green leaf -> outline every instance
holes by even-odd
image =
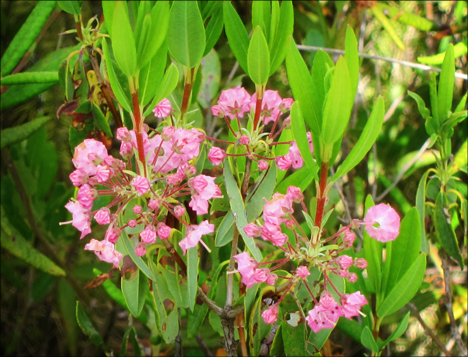
[[[108,74],[110,84],[113,91],[118,102],[124,109],[130,113],[132,112],[131,106],[126,95],[123,90],[121,85],[115,73],[110,55],[110,53],[106,38],[102,42],[102,47]]]
[[[141,274],[139,268],[135,275],[131,280],[121,279],[121,284],[122,292],[129,310],[134,317],[139,317],[143,309],[145,303],[145,299],[148,288],[148,278],[143,274]]]
[[[447,52],[443,52],[436,55],[423,57],[418,57],[417,60],[422,63],[424,63],[430,65],[439,65],[443,63],[444,61],[445,56]],[[467,53],[468,51],[467,45],[463,42],[459,42],[453,47],[454,53],[454,58],[457,58]]]
[[[137,58],[136,47],[132,29],[129,20],[125,7],[124,1],[117,1],[114,8],[112,28],[112,42],[115,59],[122,70],[129,78],[135,75],[137,68]]]
[[[447,49],[442,66],[442,72],[439,80],[438,93],[438,109],[439,119],[441,123],[448,118],[448,114],[452,107],[453,93],[455,77],[454,78],[455,71],[454,56],[454,52],[453,45],[449,43],[449,47]]]
[[[359,76],[359,68],[358,45],[357,40],[354,31],[349,24],[346,30],[345,49],[345,57],[349,73],[351,92],[351,100],[353,103],[356,93],[358,84]]]
[[[129,337],[128,337],[132,346],[132,356],[134,356],[139,357],[143,355],[142,350],[139,343],[138,342],[136,336],[136,331],[134,326],[132,326],[130,330]]]
[[[421,252],[425,254],[429,254],[429,244],[428,240],[426,236],[425,227],[425,222],[426,212],[425,208],[426,188],[426,183],[429,172],[430,171],[426,171],[421,178],[419,182],[416,194],[416,206],[419,212],[420,223],[421,233]]]
[[[332,178],[333,182],[334,181],[343,176],[361,162],[374,143],[376,141],[381,129],[385,112],[385,107],[383,98],[380,95],[376,103],[366,124],[363,131],[359,137],[358,141],[344,161],[340,166]]]
[[[179,63],[189,68],[192,68],[199,64],[203,55],[206,45],[205,30],[199,8],[197,3],[192,1],[175,1],[172,6],[170,16],[169,27],[177,30],[168,32],[168,47],[172,57]]]
[[[224,176],[226,188],[230,201],[231,207],[236,223],[238,230],[242,237],[247,247],[251,253],[254,258],[259,262],[262,260],[262,256],[255,243],[253,239],[244,232],[244,228],[247,224],[247,220],[244,203],[240,192],[231,170],[230,164],[227,160],[224,165]]]
[[[310,169],[307,167],[303,167],[289,176],[285,179],[276,187],[276,191],[280,193],[286,194],[288,186],[295,186],[300,188],[303,193],[313,180],[314,176]]]
[[[426,266],[426,256],[421,253],[408,270],[396,284],[390,292],[386,296],[382,303],[377,305],[377,314],[379,318],[383,318],[398,310],[408,303],[414,296],[418,290],[423,280]]]
[[[188,249],[187,256],[187,276],[188,292],[189,306],[192,312],[194,308],[196,300],[198,284],[198,270],[199,258],[197,246],[192,248]]]
[[[47,71],[49,72],[24,72],[6,76],[1,79],[1,85],[29,84],[34,83],[50,83],[48,82],[56,83],[59,81],[58,72],[53,72]]]
[[[324,144],[332,144],[338,140],[344,132],[348,123],[350,116],[353,103],[351,84],[348,68],[345,59],[341,57],[336,64],[334,74],[329,92],[328,92],[323,113],[322,132],[322,136],[321,138]]]
[[[1,246],[15,256],[23,260],[34,267],[54,276],[65,276],[66,274],[64,270],[59,267],[47,257],[38,251],[11,226],[2,207],[1,208]]]
[[[248,71],[249,75],[253,82],[257,85],[264,85],[267,83],[269,75],[270,60],[270,56],[268,46],[265,37],[261,28],[257,26],[254,31],[249,45],[247,57],[248,67]]]
[[[338,320],[337,327],[343,332],[352,338],[357,342],[360,342],[360,340],[362,332],[362,328],[360,324],[356,321],[354,320],[350,320],[342,317]]]
[[[439,109],[437,89],[437,83],[436,79],[437,73],[435,72],[431,72],[430,85],[430,95],[431,109],[432,115],[434,119],[436,127],[438,128],[441,122],[442,118],[439,117]]]
[[[388,16],[397,20],[402,23],[413,27],[425,32],[432,31],[439,31],[439,26],[435,22],[424,17],[419,16],[412,13],[393,6],[388,5],[382,2],[378,2],[376,5],[380,10],[388,12]]]
[[[310,148],[308,139],[305,127],[305,124],[299,104],[296,100],[292,105],[290,113],[291,117],[291,126],[293,135],[302,157],[307,166],[311,172],[315,180],[319,181],[317,173],[318,169],[317,165],[313,158]]]
[[[368,264],[367,273],[368,271],[368,278],[373,288],[375,293],[379,296],[381,289],[381,285],[382,275],[381,271],[382,265],[382,243],[374,239],[369,236],[366,230],[363,230],[363,241],[365,256],[365,258]],[[367,195],[365,202],[365,212],[367,212],[370,207],[375,206],[371,196]]]
[[[247,54],[249,46],[249,36],[239,16],[231,3],[227,1],[223,3],[223,9],[225,28],[226,35],[229,42],[229,46],[244,72],[248,74]]]
[[[167,59],[167,45],[163,44],[155,55],[149,63],[140,71],[139,78],[139,101],[142,106],[146,106],[151,100],[159,89],[166,65]]]
[[[252,28],[256,28],[258,25],[265,33],[265,28],[264,13],[263,15],[264,9],[263,2],[259,1],[255,2],[256,1],[252,2]]]
[[[373,14],[379,21],[383,26],[397,46],[399,48],[404,51],[405,47],[399,36],[397,34],[392,24],[385,14],[377,7],[373,6],[371,10]]]
[[[108,122],[106,118],[100,109],[96,104],[92,103],[92,109],[93,115],[95,122],[96,127],[100,130],[104,132],[108,137],[112,138],[113,136]]]
[[[279,17],[278,28],[273,43],[270,47],[270,67],[269,76],[276,72],[276,71],[285,58],[286,54],[288,39],[293,33],[294,25],[294,13],[293,8],[292,1],[285,1],[282,0]],[[270,31],[270,44],[271,42],[272,34],[274,30],[273,27],[273,15],[272,18],[272,25]],[[278,2],[273,2],[272,9],[275,8],[274,4]]]
[[[288,52],[286,58],[286,65],[289,82],[295,99],[300,102],[301,111],[306,121],[312,132],[314,148],[317,156],[320,141],[319,140],[321,133],[322,121],[321,116],[322,108],[314,107],[316,92],[315,94],[313,83],[309,71],[291,36],[289,39]]]
[[[286,356],[308,356],[307,349],[307,345],[306,330],[305,323],[300,323],[295,327],[289,325],[287,321],[282,321],[281,325],[281,331],[284,347],[284,351]]]
[[[361,342],[365,347],[369,349],[375,354],[379,352],[379,348],[374,338],[370,329],[366,326],[362,331],[361,338]]]
[[[448,206],[447,197],[445,193],[441,191],[437,196],[435,204],[434,213],[434,224],[437,236],[447,254],[456,260],[462,269],[464,268],[463,258],[460,252],[456,236],[451,224],[451,218],[446,208],[444,208]]]
[[[131,241],[129,239],[125,230],[122,230],[121,233],[122,242],[123,242],[125,248],[132,259],[133,261],[144,274],[149,278],[154,281],[156,281],[156,278],[153,272],[143,260],[143,259],[135,254],[135,250],[133,245]]]
[[[112,33],[113,21],[113,17],[115,6],[116,1],[103,1],[102,3],[103,13],[107,30],[111,38],[112,38],[113,34]]]
[[[423,100],[420,96],[415,93],[408,90],[408,95],[413,98],[416,102],[418,107],[418,110],[421,115],[425,121],[426,130],[429,135],[433,134],[438,133],[438,129],[437,124],[430,115],[430,111],[425,106],[425,104]]]
[[[106,351],[106,349],[104,342],[101,336],[97,330],[96,330],[88,316],[78,300],[76,303],[76,317],[78,324],[84,333],[86,335],[89,337],[91,342],[98,347]]]
[[[380,345],[380,350],[381,350],[390,343],[390,342],[395,340],[401,336],[406,330],[408,325],[410,314],[410,312],[408,312],[400,323],[390,336],[381,344]]]
[[[77,16],[81,14],[81,1],[71,0],[73,1],[64,1],[60,0],[62,1],[58,1],[58,5],[59,5],[61,9],[70,14],[75,15]]]
[[[419,254],[421,246],[421,229],[419,213],[416,207],[413,207],[406,215],[401,222],[400,233],[394,241],[390,242],[391,246],[391,257],[388,253],[388,247],[389,243],[387,243],[387,256],[385,265],[389,264],[388,276],[383,278],[386,282],[386,287],[383,285],[387,295],[391,291],[396,284],[408,270],[412,264],[417,258]]]
[[[57,1],[39,1],[35,7],[13,39],[4,53],[1,59],[1,77],[6,76],[12,72],[33,44],[55,7]],[[2,100],[4,99],[2,93]]]
[[[261,345],[262,345],[261,341],[267,336],[271,330],[271,325],[266,324],[261,316],[262,305],[263,295],[268,292],[272,292],[273,288],[268,286],[263,289],[257,297],[253,306],[251,313],[248,317],[248,325],[249,345],[253,356],[258,356],[260,352]]]
[[[10,128],[5,129],[1,131],[1,140],[0,148],[4,148],[20,142],[26,139],[33,134],[39,130],[45,123],[51,119],[51,117],[42,117],[16,127]]]
[[[215,10],[210,19],[205,30],[206,38],[206,44],[204,52],[203,57],[207,55],[211,51],[218,40],[221,34],[223,27],[224,23],[223,8],[221,5],[219,8]]]
[[[169,67],[160,83],[161,83],[151,103],[144,112],[144,116],[147,116],[161,100],[169,96],[176,87],[178,82],[179,76],[179,72],[176,65],[173,62]]]

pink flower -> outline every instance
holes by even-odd
[[[107,240],[99,241],[95,239],[91,239],[90,243],[86,244],[84,249],[92,251],[97,255],[100,260],[108,263],[112,263],[118,269],[120,261],[122,259],[122,255],[120,252],[116,251],[113,244]]]
[[[158,224],[157,229],[157,233],[160,238],[161,239],[165,239],[169,238],[172,230],[171,227],[170,227],[165,224],[161,222],[161,223]]]
[[[368,210],[364,219],[365,228],[369,236],[381,242],[386,242],[395,240],[399,233],[400,223],[400,217],[392,207],[383,203],[372,207]],[[378,227],[373,226],[378,223]]]
[[[364,295],[363,295],[358,291],[351,294],[343,294],[341,297],[342,312],[344,317],[351,319],[351,317],[356,316],[360,313],[359,312],[363,305],[368,304],[368,303]]]
[[[144,177],[140,176],[136,176],[132,181],[132,184],[135,189],[138,192],[138,196],[142,196],[143,195],[149,190],[150,186],[148,180]]]
[[[155,117],[161,118],[165,118],[171,114],[172,108],[170,101],[168,99],[164,99],[158,104],[157,104],[153,111]]]
[[[138,243],[136,248],[135,249],[135,254],[140,257],[145,255],[146,253],[146,248],[144,243],[143,242],[139,242],[141,243]]]
[[[265,221],[273,222],[272,218],[280,219],[279,223],[285,222],[288,218],[289,214],[293,213],[294,211],[292,207],[292,201],[290,197],[279,193],[275,193],[270,201],[266,202],[263,211],[263,217]]]
[[[212,115],[218,117],[223,118],[224,116],[224,111],[221,107],[220,105],[215,105],[211,107]]]
[[[248,145],[250,141],[250,138],[246,135],[245,134],[243,135],[239,138],[239,142],[244,145]]]
[[[341,308],[333,298],[331,294],[327,291],[322,294],[320,299],[320,303],[316,305],[313,309],[309,311],[306,319],[310,328],[315,332],[317,332],[325,328],[333,328],[338,320],[340,316],[344,316]]]
[[[95,214],[94,218],[98,224],[102,225],[107,224],[109,224],[111,220],[110,219],[110,212],[109,208],[105,207],[103,207]]]
[[[261,315],[265,322],[265,323],[270,324],[271,324],[277,321],[279,310],[277,305],[275,304],[266,309]]]
[[[82,206],[81,202],[73,202],[71,201],[65,205],[65,208],[71,213],[73,218],[71,224],[78,230],[82,233],[79,239],[81,239],[88,234],[91,233],[90,211]]]
[[[275,121],[281,113],[279,108],[282,102],[282,100],[277,91],[270,90],[266,90],[262,100],[261,115],[264,125],[267,125],[270,121]],[[256,93],[251,96],[251,106],[255,111],[256,107],[256,98],[257,100]]]
[[[174,212],[177,217],[180,217],[184,215],[186,210],[185,207],[179,205],[174,208]]]
[[[346,230],[344,234],[343,241],[343,242],[347,248],[349,248],[353,246],[353,243],[356,237],[356,235],[352,232],[350,230]]]
[[[310,273],[307,267],[305,266],[299,266],[296,272],[296,276],[306,279],[305,278],[310,275]]]
[[[302,157],[295,141],[293,141],[290,147],[288,154],[286,155],[289,160],[290,161],[293,168],[297,169],[302,167],[303,165],[303,159]]]
[[[177,172],[178,173],[182,174],[187,177],[190,177],[196,174],[196,170],[197,171],[195,167],[191,165],[186,163],[187,164],[182,164],[182,165],[178,167]]]
[[[256,225],[257,224],[251,223],[244,227],[244,232],[250,237],[259,237],[261,234],[261,228]]]
[[[182,182],[185,177],[185,174],[181,173],[177,173],[169,175],[166,178],[167,184],[172,185],[177,185]]]
[[[135,205],[132,210],[133,210],[134,213],[137,214],[137,215],[142,213],[142,207],[138,205]]]
[[[264,171],[268,169],[268,165],[267,161],[263,160],[260,160],[258,163],[258,168],[260,171]]]
[[[275,158],[276,164],[279,169],[285,171],[289,169],[291,167],[292,163],[292,162],[289,156],[279,156]]]
[[[342,269],[347,269],[352,266],[353,262],[353,258],[347,255],[343,255],[336,258],[337,262],[341,268]]]
[[[80,170],[88,175],[93,175],[96,173],[97,165],[104,161],[108,155],[107,150],[103,143],[93,139],[85,139],[82,143],[75,147],[74,155],[72,161],[76,169]]]
[[[186,237],[179,242],[179,246],[182,248],[185,256],[187,250],[191,248],[196,247],[200,241],[204,244],[202,240],[201,240],[203,235],[206,235],[214,232],[214,224],[209,224],[207,220],[206,220],[197,225],[190,225],[187,229],[187,233]]]
[[[116,227],[111,228],[109,227],[105,234],[105,240],[106,240],[112,243],[116,243],[121,233],[121,232],[120,228]]]
[[[132,156],[133,152],[133,145],[130,143],[126,142],[122,142],[120,148],[120,152],[119,150],[120,155],[124,158],[128,158]]]
[[[349,273],[348,270],[342,269],[344,270],[339,270],[338,275],[339,277],[343,278],[347,277]]]
[[[116,134],[117,139],[124,142],[130,142],[132,139],[132,137],[127,127],[121,127],[117,129]]]
[[[290,186],[287,190],[287,194],[286,195],[295,202],[298,203],[300,203],[304,198],[304,196],[300,188],[294,186]]]
[[[83,184],[80,188],[77,194],[77,199],[85,209],[91,209],[94,201],[97,197],[97,191],[87,184]]]
[[[307,136],[309,144],[309,147],[312,154],[314,151],[314,149],[312,141],[312,136],[311,132],[307,132]]]
[[[199,215],[208,213],[208,200],[220,195],[219,194],[219,188],[214,182],[215,178],[213,177],[203,175],[199,175],[188,180],[188,185],[192,190],[192,199],[188,205]]]
[[[347,277],[347,280],[351,283],[355,283],[357,280],[357,275],[354,273],[349,273]]]
[[[137,225],[137,221],[134,219],[128,221],[128,226],[132,228],[135,228]]]
[[[363,258],[356,258],[354,264],[357,268],[361,269],[365,269],[367,266],[367,261]]]
[[[218,101],[218,106],[211,112],[216,116],[220,116],[224,113],[230,120],[234,120],[236,118],[243,118],[244,113],[250,112],[250,96],[248,92],[243,88],[232,88],[222,92]]]
[[[155,243],[156,239],[156,232],[154,226],[150,225],[147,225],[144,230],[140,233],[140,237],[144,243],[148,244],[152,244]]]
[[[104,165],[98,165],[96,169],[95,178],[96,176],[97,180],[99,183],[107,181],[110,177],[111,176],[111,172],[108,166]]]
[[[220,165],[226,156],[226,152],[223,150],[217,147],[212,147],[209,152],[208,154],[208,158],[213,164],[214,165]]]
[[[80,186],[88,182],[88,175],[82,171],[80,170],[74,170],[69,176],[69,177],[71,181],[74,186]]]
[[[294,102],[295,101],[291,98],[284,98],[281,103],[279,107],[280,111],[283,113],[285,113],[290,110],[291,107]]]
[[[174,127],[170,126],[168,127],[164,127],[161,134],[161,138],[165,141],[169,141],[173,136],[175,132],[175,131]]]
[[[313,309],[308,312],[308,316],[306,318],[309,327],[316,333],[323,329],[334,328],[335,324],[335,323],[328,319],[326,314],[321,310],[319,305],[316,305]]]

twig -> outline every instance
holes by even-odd
[[[231,82],[239,66],[239,62],[236,61],[236,62],[231,71],[227,79],[226,83],[228,86]]]
[[[414,304],[410,303],[406,305],[419,322],[426,332],[439,347],[446,356],[451,356],[451,353],[447,350],[445,346],[435,334],[431,328],[427,326],[427,325],[422,318],[419,313],[419,312]]]
[[[445,303],[449,317],[451,328],[451,335],[455,340],[458,346],[459,350],[461,356],[467,356],[467,350],[461,338],[460,333],[457,327],[455,318],[453,312],[452,296],[450,284],[451,284],[450,279],[450,268],[448,264],[448,256],[445,252],[440,258],[442,258],[442,267],[444,272],[444,276],[445,290],[446,296]]]
[[[392,58],[368,54],[360,52],[357,54],[361,57],[371,59],[381,60],[406,66],[427,71],[441,72],[441,69],[438,68],[412,62],[394,59]],[[314,46],[297,45],[298,50],[313,51],[322,50],[329,53],[336,54],[340,54],[342,55],[346,52],[343,50],[333,49],[329,48]],[[468,75],[461,73],[455,73],[455,77],[461,78],[468,81]]]
[[[429,145],[431,139],[427,139],[426,141],[415,156],[414,156],[412,160],[405,165],[403,169],[397,176],[393,183],[380,195],[376,198],[375,202],[378,202],[382,200],[398,183],[402,178],[408,169],[410,169],[415,162],[421,157]]]
[[[407,91],[409,90],[413,90],[414,87],[416,83],[418,76],[415,76],[413,80],[405,92],[396,98],[392,103],[387,111],[384,116],[383,122],[385,122],[389,120],[392,116],[398,107],[401,102],[407,95]]]
[[[200,348],[206,357],[213,357],[213,355],[211,351],[208,348],[204,342],[202,337],[201,337],[200,333],[197,333],[197,334],[195,337],[197,341]]]

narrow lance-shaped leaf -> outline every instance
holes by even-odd
[[[158,52],[160,48],[165,41],[169,25],[169,14],[170,16],[169,2],[165,1],[158,1],[155,5],[151,10],[150,14],[151,20],[151,26],[150,31],[145,44],[145,49],[142,53],[142,57],[138,57],[139,64],[139,68],[142,68],[148,64],[154,57]]]
[[[179,72],[176,65],[173,62],[169,67],[164,76],[162,80],[158,90],[155,95],[151,103],[144,112],[144,116],[147,116],[161,100],[169,96],[177,85],[179,77]]]
[[[442,70],[439,81],[438,92],[438,109],[439,119],[441,123],[448,118],[448,112],[451,111],[452,106],[454,83],[455,79],[454,75],[455,71],[454,56],[453,44],[449,44],[444,59],[442,66]]]
[[[443,63],[446,53],[445,51],[444,53],[440,53],[436,55],[431,56],[419,57],[417,58],[418,62],[424,63],[430,65],[439,65]],[[460,42],[453,46],[454,56],[454,58],[457,58],[467,53],[468,52],[468,48],[466,44],[462,42]]]
[[[380,132],[382,125],[385,112],[385,107],[383,98],[380,95],[375,105],[361,135],[358,140],[358,141],[335,174],[332,179],[333,181],[343,176],[358,164],[365,156],[376,140]]]
[[[355,96],[357,89],[359,77],[359,68],[358,45],[357,40],[354,31],[349,24],[346,30],[345,49],[345,57],[347,64],[349,72],[350,83],[351,91],[351,101],[355,102],[354,101]]]
[[[257,85],[264,85],[267,83],[269,75],[270,60],[270,56],[268,46],[265,37],[261,28],[257,26],[254,31],[252,37],[250,41],[247,58],[248,64],[248,71],[249,75],[253,82]]]
[[[59,7],[66,12],[74,15],[77,16],[81,14],[81,1],[72,0],[70,1],[61,1],[63,0],[59,1],[58,2]]]
[[[181,64],[189,68],[195,67],[201,60],[206,45],[205,32],[202,18],[198,6],[197,2],[191,1],[174,1],[170,12],[169,27],[174,30],[168,32],[168,47],[171,54],[174,59]]]
[[[221,34],[223,27],[224,23],[223,12],[223,7],[221,6],[213,13],[209,21],[205,30],[206,38],[206,44],[204,52],[203,57],[207,55],[211,51],[218,40]]]
[[[101,336],[97,330],[96,330],[88,316],[78,300],[76,303],[76,317],[78,324],[84,333],[84,334],[88,336],[93,344],[102,349],[105,350],[105,345],[103,340]]]
[[[196,300],[198,284],[198,269],[199,259],[197,246],[192,248],[188,249],[187,256],[187,274],[188,294],[189,306],[192,312],[194,308]]]
[[[408,90],[408,95],[413,98],[416,102],[418,107],[418,110],[421,115],[425,121],[425,125],[427,133],[430,135],[435,134],[438,132],[438,128],[437,123],[433,117],[431,117],[429,109],[426,108],[423,100],[420,96],[413,92],[409,91]]]
[[[24,140],[41,128],[45,123],[51,119],[51,117],[43,117],[19,126],[5,129],[1,131],[1,139],[0,148],[7,147]]]
[[[375,354],[379,352],[379,348],[369,328],[369,327],[366,326],[362,331],[361,338],[361,343]]]
[[[425,220],[426,212],[425,208],[426,188],[426,182],[429,172],[430,171],[426,171],[423,175],[418,185],[416,196],[416,206],[419,212],[420,223],[421,233],[421,252],[425,254],[429,254],[429,244],[428,240],[426,236],[425,227]]]
[[[115,7],[113,15],[112,34],[112,41],[114,56],[119,66],[125,74],[129,77],[133,76],[135,74],[137,67],[137,60],[136,47],[132,29],[125,8],[123,1],[116,1]]]
[[[288,38],[292,35],[294,27],[294,13],[293,8],[292,1],[285,1],[287,0],[281,2],[280,15],[278,27],[274,41],[270,47],[270,70],[269,74],[270,76],[275,73],[278,68],[285,58],[287,47],[288,42]],[[272,34],[274,31],[273,26],[270,30]],[[273,16],[272,18],[272,26],[273,24]],[[272,4],[273,9],[275,5]],[[271,33],[270,38],[271,40]]]
[[[239,64],[244,71],[248,75],[247,55],[249,44],[249,36],[239,16],[231,3],[227,1],[223,3],[223,11],[225,26],[226,35],[228,39],[230,47]]]
[[[59,80],[58,72],[54,71],[49,71],[47,72],[27,72],[19,73],[7,76],[1,78],[1,85],[7,85],[24,84],[35,83],[58,82]]]
[[[23,57],[33,44],[56,5],[56,1],[39,1],[11,42],[1,58],[1,77],[5,76],[11,73]]]
[[[377,7],[373,6],[371,10],[373,14],[381,23],[392,39],[395,43],[401,50],[405,50],[405,47],[399,36],[397,34],[392,24],[385,14]]]
[[[121,279],[121,284],[122,292],[129,310],[134,317],[140,316],[142,310],[145,303],[145,299],[148,287],[148,280],[146,276],[138,269],[135,275],[131,280]]]
[[[365,256],[365,258],[368,264],[368,269],[367,267],[369,281],[374,290],[377,294],[378,300],[380,297],[382,274],[381,272],[382,268],[382,243],[374,239],[369,236],[366,230],[364,230],[363,235],[363,241]],[[365,212],[367,212],[370,207],[375,206],[371,196],[367,195],[365,202]]]

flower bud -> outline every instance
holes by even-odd
[[[361,269],[365,269],[367,266],[367,261],[365,259],[361,258],[356,258],[354,264],[357,268]]]

